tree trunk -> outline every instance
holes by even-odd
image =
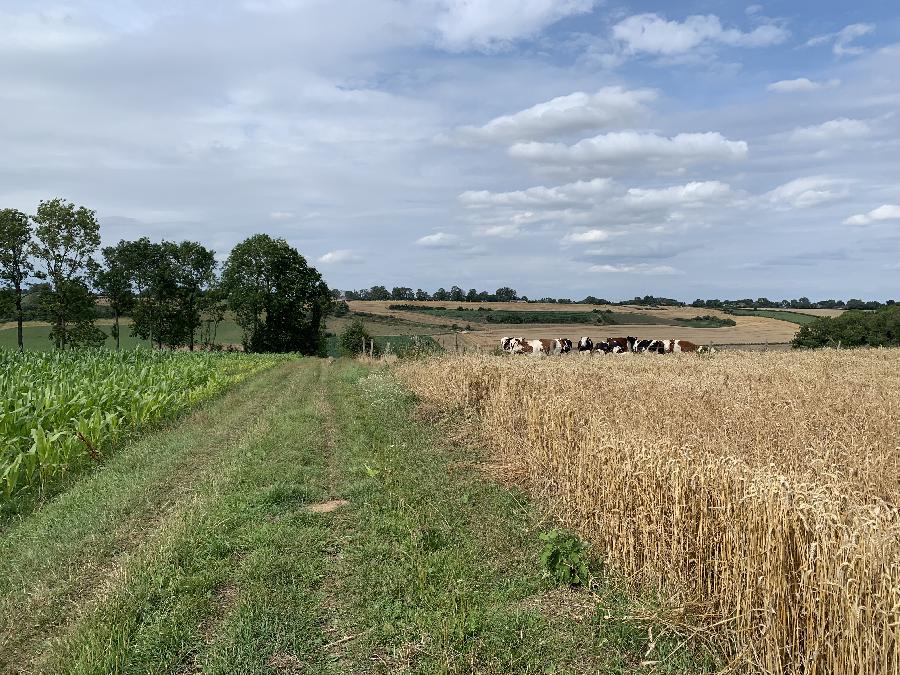
[[[115,311],[115,322],[116,344],[116,351],[120,351],[120,334],[119,313],[117,309],[113,311]]]
[[[22,293],[21,285],[18,281],[15,286],[15,305],[17,321],[17,344],[20,352],[24,352],[23,333]]]

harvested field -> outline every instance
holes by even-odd
[[[461,356],[398,364],[395,372],[426,402],[445,409],[450,400],[469,413],[478,434],[494,452],[561,521],[579,530],[615,569],[660,591],[661,595],[718,631],[739,666],[765,672],[844,673],[900,673],[900,423],[900,350],[827,351],[756,354],[736,352],[705,359],[685,355],[661,358],[640,356],[534,359],[503,357]]]
[[[540,324],[534,325],[508,324],[471,324],[472,330],[455,338],[450,335],[450,347],[456,344],[475,350],[490,350],[497,346],[501,337],[507,335],[522,335],[529,338],[546,337],[568,337],[576,341],[582,334],[602,338],[632,335],[657,339],[687,339],[701,344],[744,345],[786,344],[793,338],[798,326],[785,321],[765,317],[749,316],[730,316],[720,311],[683,307],[650,308],[637,306],[599,306],[601,310],[610,309],[619,312],[638,312],[671,319],[709,315],[733,319],[737,325],[732,327],[710,328],[693,328],[678,326],[629,325],[593,326],[567,324]],[[349,303],[351,310],[392,317],[412,323],[433,325],[435,333],[447,332],[447,318],[412,311],[390,310],[389,306],[397,301],[354,301]],[[509,303],[403,302],[411,305],[479,308],[483,307],[512,311],[594,311],[598,306],[581,304],[563,305],[548,303]],[[456,321],[460,325],[465,325],[465,321]],[[376,329],[377,323],[371,323],[372,328]]]

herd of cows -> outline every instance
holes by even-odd
[[[578,343],[578,352],[584,354],[655,353],[659,354],[684,352],[707,353],[714,351],[712,347],[702,346],[686,340],[666,340],[642,339],[630,337],[617,337],[595,342],[589,337],[581,337]],[[503,351],[511,354],[556,355],[572,352],[573,342],[565,338],[527,340],[521,337],[502,337],[500,346]]]

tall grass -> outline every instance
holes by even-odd
[[[464,356],[398,364],[395,371],[423,400],[443,409],[458,406],[468,411],[486,442],[565,523],[580,530],[612,565],[681,606],[724,635],[737,663],[771,673],[898,673],[900,664],[900,349],[846,352],[722,354],[713,359],[628,355],[618,358],[530,359]]]
[[[68,475],[95,461],[101,461],[103,453],[132,431],[172,417],[203,400],[213,396],[252,373],[275,364],[279,357],[236,354],[154,352],[143,350],[116,352],[103,351],[31,352],[23,353],[0,350],[0,507],[25,498],[35,499],[44,495]]]

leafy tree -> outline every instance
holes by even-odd
[[[84,344],[81,338],[98,336],[89,328],[93,326],[93,303],[85,303],[85,298],[91,297],[86,280],[96,265],[92,257],[100,244],[99,225],[94,211],[57,198],[41,202],[34,217],[36,241],[32,245],[32,253],[42,264],[44,269],[36,275],[49,281],[50,289],[42,295],[42,304],[53,322],[50,337],[58,349]],[[70,323],[74,331],[73,336],[69,335]]]
[[[348,303],[342,300],[339,300],[333,304],[333,307],[331,311],[331,314],[336,317],[342,317],[346,316],[350,313],[350,309]]]
[[[35,270],[29,258],[29,249],[32,233],[28,216],[14,209],[2,209],[0,213],[0,281],[9,284],[11,288],[11,297],[7,299],[14,309],[17,326],[17,343],[20,351],[24,350],[23,335],[23,311],[22,307],[23,285]]]
[[[385,301],[391,299],[391,293],[383,286],[373,286],[368,292],[368,297],[363,299],[370,300]]]
[[[175,299],[180,311],[175,315],[179,326],[179,333],[185,336],[190,351],[194,350],[196,333],[201,323],[201,314],[206,306],[206,295],[215,281],[215,272],[216,268],[215,253],[196,242],[183,241],[171,250],[175,260],[175,267],[177,278],[177,291]]]
[[[793,348],[846,347],[873,346],[878,347],[900,346],[900,306],[895,305],[870,312],[850,310],[837,317],[821,317],[799,329],[792,342]]]
[[[497,302],[513,302],[518,299],[518,295],[515,289],[508,287],[501,287],[496,290],[495,294]]]
[[[131,309],[134,303],[134,295],[130,276],[127,242],[121,240],[118,245],[103,248],[103,266],[95,271],[95,287],[107,300],[114,313],[115,322],[112,330],[112,334],[116,342],[116,349],[120,350],[120,317]]]
[[[328,288],[315,268],[308,266],[303,256],[283,239],[274,239],[268,235],[257,234],[238,244],[232,251],[226,264],[222,284],[229,298],[229,303],[245,333],[244,345],[247,350],[257,352],[300,352],[306,354],[319,354],[324,352],[323,320],[332,305]]]
[[[417,289],[415,293],[415,299],[418,301],[426,301],[430,299],[430,295],[422,289]]]
[[[462,289],[458,286],[454,285],[451,289],[449,295],[449,299],[456,302],[461,302],[465,300],[465,295]]]
[[[433,294],[433,300],[440,301],[445,301],[450,299],[449,294],[442,286]]]
[[[475,288],[471,288],[466,294],[465,299],[468,302],[474,302],[478,301],[478,292]]]
[[[407,287],[394,287],[391,292],[390,299],[395,300],[413,300],[415,296],[411,288]]]
[[[342,353],[348,356],[354,356],[362,353],[364,342],[367,349],[373,337],[369,334],[361,320],[356,319],[349,324],[340,335],[340,344]]]

